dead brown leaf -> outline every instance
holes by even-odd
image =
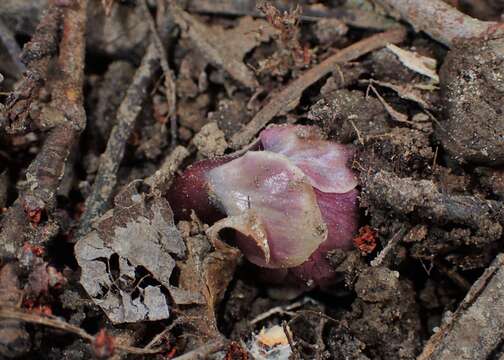
[[[224,70],[234,79],[248,88],[254,89],[259,85],[254,74],[243,61],[244,58],[247,53],[262,42],[268,41],[273,34],[274,30],[266,21],[249,17],[241,17],[237,26],[231,29],[226,29],[221,26],[208,26],[193,16],[176,6],[172,6],[171,10],[175,21],[181,28],[201,54],[209,62],[215,66]]]
[[[82,271],[81,283],[95,303],[101,307],[112,322],[117,323],[164,319],[169,318],[168,299],[165,293],[166,289],[171,290],[170,278],[175,267],[174,257],[183,257],[186,249],[179,232],[173,222],[173,213],[166,199],[157,196],[149,197],[136,190],[141,181],[134,181],[115,197],[115,207],[100,218],[94,230],[77,242],[75,249],[76,257]],[[144,279],[151,279],[148,283]]]

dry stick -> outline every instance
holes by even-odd
[[[283,321],[282,323],[282,327],[288,341],[289,346],[292,352],[291,357],[295,360],[300,360],[300,356],[295,345],[292,334],[289,327],[287,322]]]
[[[136,72],[116,115],[116,124],[113,128],[110,135],[105,152],[101,155],[100,163],[92,191],[85,203],[85,209],[82,215],[77,233],[76,239],[86,234],[90,230],[93,219],[100,217],[104,213],[108,206],[110,197],[115,187],[117,180],[117,172],[124,155],[127,140],[129,139],[133,130],[135,122],[142,108],[142,105],[149,94],[148,90],[152,82],[154,75],[159,68],[158,51],[152,42],[148,47],[140,66]]]
[[[405,29],[401,28],[397,28],[389,31],[371,36],[363,40],[357,42],[339,51],[308,71],[292,82],[280,92],[273,96],[270,100],[254,117],[245,127],[244,129],[233,136],[231,140],[231,145],[234,149],[238,149],[250,142],[259,131],[279,113],[288,111],[296,105],[304,90],[322,78],[335,70],[338,64],[345,63],[356,59],[370,52],[383,47],[390,43],[399,43],[404,40],[406,33]]]
[[[372,267],[376,267],[381,266],[388,254],[395,249],[400,240],[403,238],[407,231],[408,230],[406,226],[403,226],[396,232],[383,249],[371,262],[370,264]]]
[[[488,36],[500,34],[504,34],[504,24],[496,22],[482,21],[473,18],[459,11],[452,6],[440,0],[375,0],[389,10],[392,14],[398,13],[400,17],[408,22],[418,31],[424,31],[436,40],[450,47],[451,47],[456,39],[482,38]]]
[[[455,359],[460,360],[487,359],[498,349],[504,337],[504,318],[501,313],[504,308],[504,254],[500,254],[473,285],[464,299],[461,303],[449,322],[441,326],[440,330],[430,338],[418,360],[448,360]]]
[[[146,0],[140,0],[140,6],[141,6],[149,25],[154,44],[158,53],[162,70],[163,70],[164,76],[165,94],[168,105],[168,118],[171,119],[176,115],[176,88],[173,71],[171,69],[167,60],[167,52],[157,31],[156,25],[149,11]],[[161,11],[159,7],[157,11]]]
[[[32,238],[33,232],[31,225],[25,210],[34,210],[30,206],[45,209],[49,214],[55,204],[55,194],[64,174],[65,164],[71,150],[85,126],[86,118],[83,106],[83,94],[86,14],[87,0],[77,0],[74,6],[64,8],[63,13],[64,18],[62,38],[60,42],[58,63],[59,71],[59,78],[53,82],[54,87],[52,104],[61,116],[62,121],[51,130],[35,160],[31,163],[26,173],[27,185],[0,223],[1,230],[0,237],[0,255],[13,256],[20,252],[25,241],[37,241]]]
[[[4,307],[0,307],[0,318],[9,319],[13,319],[36,324],[47,326],[75,334],[91,343],[95,342],[95,337],[84,330],[78,327],[56,318],[43,316],[33,313],[29,313],[16,308]],[[124,345],[119,343],[114,343],[114,348],[128,353],[141,355],[144,354],[154,354],[159,353],[165,350],[164,348],[141,348]]]
[[[0,40],[7,51],[14,65],[13,73],[16,77],[20,77],[26,69],[25,65],[20,61],[21,50],[16,40],[12,31],[6,26],[4,22],[0,18]]]

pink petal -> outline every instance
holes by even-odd
[[[334,271],[327,259],[328,252],[335,249],[350,249],[352,246],[352,240],[354,235],[358,228],[358,190],[354,189],[344,194],[334,194],[326,193],[316,190],[318,204],[320,207],[324,220],[328,227],[328,237],[310,257],[308,261],[297,267],[290,269],[293,275],[307,283],[312,282],[317,285],[323,285],[329,283],[335,275]]]
[[[285,156],[267,151],[250,151],[241,157],[209,171],[207,176],[212,196],[219,200],[229,217],[214,224],[220,228],[229,227],[243,233],[237,240],[237,244],[250,261],[260,266],[273,268],[297,266],[303,264],[327,237],[327,227],[324,223],[314,190],[301,170],[290,162]]]
[[[353,154],[351,148],[347,145],[338,144],[329,141],[323,140],[323,136],[318,127],[297,125],[282,125],[269,127],[261,132],[260,137],[264,149],[287,156],[290,160],[304,172],[310,180],[311,184],[317,189],[327,193],[345,193],[351,190],[357,186],[357,180],[348,164]]]

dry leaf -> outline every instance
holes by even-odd
[[[75,249],[76,257],[81,269],[81,283],[95,303],[103,309],[111,321],[117,323],[165,319],[169,317],[168,302],[164,289],[177,293],[170,283],[170,278],[175,265],[173,256],[182,257],[185,253],[185,246],[179,233],[173,222],[173,213],[166,199],[159,197],[148,197],[135,189],[141,183],[137,181],[130,184],[115,197],[115,207],[100,218],[95,230],[77,242]],[[144,280],[150,278],[149,283]]]
[[[387,82],[380,81],[374,80],[370,80],[369,83],[377,84],[381,86],[386,87],[394,91],[403,99],[409,100],[415,102],[421,106],[422,108],[432,110],[432,105],[425,100],[422,96],[419,90],[417,85],[406,84],[400,85]]]
[[[437,63],[435,59],[420,55],[416,53],[411,51],[405,50],[393,44],[388,44],[387,48],[398,57],[402,64],[414,71],[420,74],[428,77],[432,79],[435,83],[439,83],[439,77],[436,72]]]
[[[203,332],[208,334],[217,333],[215,314],[215,307],[223,298],[226,290],[233,277],[236,268],[241,257],[239,252],[236,248],[229,247],[213,249],[207,237],[204,233],[204,229],[201,225],[198,220],[193,220],[192,224],[188,222],[181,222],[178,227],[187,228],[192,228],[192,231],[183,231],[188,253],[187,260],[179,262],[180,274],[179,287],[190,293],[198,293],[201,295],[199,304],[204,307],[192,311],[201,315],[198,317],[199,323],[195,325]]]
[[[236,27],[231,29],[225,29],[220,26],[208,26],[193,16],[173,5],[172,11],[175,21],[189,37],[194,45],[207,60],[215,66],[223,69],[233,78],[240,83],[249,88],[254,88],[258,87],[258,83],[253,72],[249,68],[243,61],[246,54],[251,50],[262,42],[268,41],[274,32],[274,30],[266,21],[249,17],[242,17]]]

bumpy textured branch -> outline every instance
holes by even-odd
[[[451,47],[456,39],[462,39],[479,38],[487,36],[500,34],[504,36],[504,24],[495,22],[481,21],[464,14],[441,0],[376,0],[376,2],[382,5],[393,15],[397,15],[412,25],[416,30],[425,32],[433,38],[450,47]]]
[[[85,37],[87,0],[75,0],[72,5],[63,7],[63,19],[62,36],[59,45],[58,65],[61,76],[54,80],[51,107],[58,111],[52,112],[57,120],[46,139],[42,148],[35,159],[30,165],[26,173],[27,185],[0,223],[2,230],[0,234],[0,255],[5,256],[17,255],[21,251],[23,242],[40,241],[29,220],[26,211],[44,209],[49,213],[54,207],[55,195],[64,174],[65,166],[70,152],[77,140],[86,123],[86,117],[83,105],[84,62],[85,54]],[[51,7],[58,7],[58,4],[52,4]]]

